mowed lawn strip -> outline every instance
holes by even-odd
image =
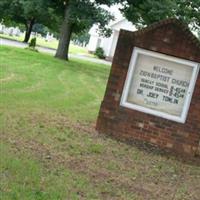
[[[36,41],[36,45],[43,47],[54,49],[56,50],[58,46],[58,40],[54,39],[50,41],[46,41],[45,38],[37,37]],[[71,54],[80,54],[91,57],[96,57],[92,54],[89,54],[87,50],[87,48],[78,46],[72,43],[70,43],[69,52]],[[15,36],[11,36],[3,34],[0,34],[0,40],[1,38],[6,39],[8,39],[21,42],[23,41],[24,37],[23,35],[19,37]],[[30,40],[31,42],[31,39]]]
[[[151,153],[112,139],[97,134],[94,128],[100,105],[104,94],[110,67],[105,65],[100,65],[78,60],[62,61],[47,55],[20,49],[0,46],[0,91],[0,104],[1,160],[0,165],[1,175],[0,187],[1,191],[0,198],[4,200],[17,199],[40,199],[44,200],[73,199],[100,199],[104,200],[119,199],[141,200],[146,199],[178,200],[191,199],[198,200],[200,195],[200,167],[196,163],[190,164],[179,161],[172,157],[168,157],[161,154]]]
[[[59,60],[47,55],[33,52],[26,50],[21,50],[16,48],[0,47],[1,75],[0,73],[1,89],[1,102],[0,106],[8,111],[7,109],[18,112],[18,110],[23,109],[23,112],[28,112],[37,110],[44,111],[53,111],[67,115],[70,115],[70,118],[85,120],[94,120],[97,115],[99,106],[102,99],[106,84],[110,66],[92,63],[84,61],[72,60],[68,63],[64,61]]]

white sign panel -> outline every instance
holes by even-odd
[[[175,121],[184,123],[186,119],[192,95],[197,77],[199,68],[199,64],[194,62],[150,51],[138,48],[134,48],[125,84],[121,100],[121,106],[123,106],[140,111],[158,116]]]

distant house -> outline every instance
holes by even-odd
[[[100,37],[98,34],[98,27],[95,25],[91,28],[89,32],[90,36],[90,39],[87,47],[89,52],[93,53],[94,51],[95,53],[96,48],[101,47],[104,49],[105,55],[108,60],[112,60],[113,58],[117,43],[120,29],[122,29],[132,31],[136,31],[136,29],[134,25],[132,23],[125,19],[122,19],[110,25],[110,27],[112,31],[112,35],[108,38]]]

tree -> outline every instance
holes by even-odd
[[[47,33],[51,31],[47,28],[49,27],[47,27],[42,24],[35,23],[32,29],[33,32],[36,32],[42,35],[42,36],[46,36]]]
[[[194,0],[190,1],[186,0],[177,0],[177,13],[178,18],[191,25],[191,28],[197,30],[199,33],[200,31],[200,0]]]
[[[111,6],[110,5],[117,2],[118,0],[117,1],[111,0],[54,0],[56,9],[55,12],[58,13],[63,13],[62,18],[62,24],[60,30],[60,36],[58,48],[55,57],[62,59],[68,60],[68,54],[70,41],[72,33],[78,33],[83,32],[90,27],[95,23],[99,25],[102,34],[108,34],[108,29],[106,29],[106,26],[111,19],[113,19],[113,18],[109,13],[109,12],[102,8],[101,5],[104,4]]]
[[[88,44],[90,37],[89,33],[89,29],[85,29],[84,33],[82,30],[80,33],[76,33],[72,34],[71,40],[76,44],[81,44],[82,46]]]
[[[23,24],[25,25],[26,31],[25,35],[24,42],[28,42],[30,38],[31,32],[35,23],[39,23],[47,26],[51,26],[55,25],[54,21],[53,9],[51,5],[51,1],[49,0],[1,0],[0,5],[0,18],[3,18],[5,22],[13,22]],[[51,21],[51,23],[48,22]]]
[[[122,3],[123,7],[121,10],[124,15],[127,19],[131,21],[139,28],[164,19],[169,18],[176,18],[181,20],[185,22],[186,23],[191,25],[192,29],[198,29],[200,26],[200,0],[195,0],[191,1],[185,0],[173,0],[175,1],[167,0],[127,0]]]

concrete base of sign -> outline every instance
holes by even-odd
[[[188,109],[185,109],[186,104],[182,103],[177,111],[177,113],[181,115],[183,113],[182,108],[186,110],[185,117],[179,120],[173,120],[164,116],[155,115],[138,109],[126,107],[121,103],[131,59],[133,50],[136,47],[142,49],[177,58],[186,60],[189,62],[200,63],[200,43],[184,25],[178,21],[173,19],[171,20],[166,20],[136,32],[121,31],[119,38],[107,87],[104,99],[101,105],[96,127],[100,133],[110,134],[116,137],[129,140],[140,140],[154,144],[162,148],[170,149],[175,152],[192,155],[197,155],[199,150],[200,134],[200,76],[196,69],[196,76],[194,79],[193,94],[186,92],[184,99],[191,95],[191,103],[189,100]],[[176,115],[176,112],[170,112]],[[177,73],[175,77],[179,77]],[[188,79],[190,83],[192,81]],[[167,111],[165,107],[164,111]]]

